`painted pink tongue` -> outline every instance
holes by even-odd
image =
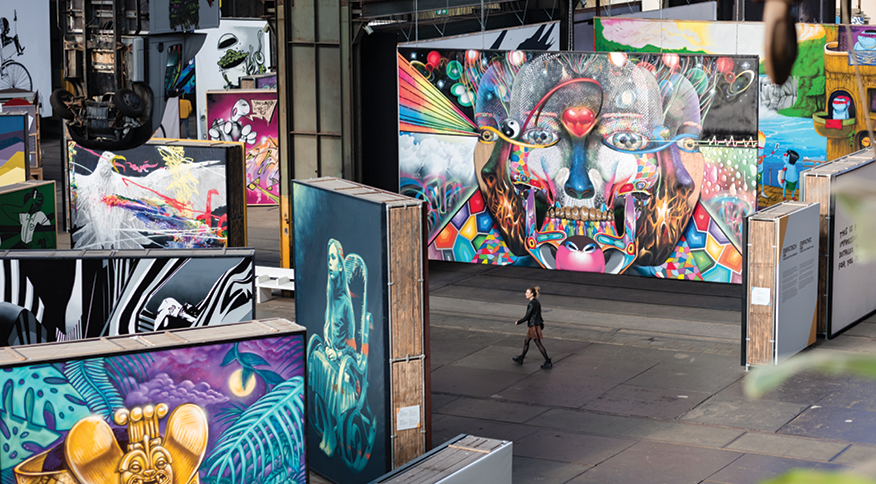
[[[566,109],[562,115],[562,122],[566,129],[571,135],[579,138],[583,137],[589,133],[595,124],[596,115],[590,108],[583,106]]]

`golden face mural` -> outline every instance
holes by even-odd
[[[50,472],[43,471],[44,463],[51,450],[32,457],[15,468],[14,473],[19,484],[47,484],[53,482],[68,484],[198,484],[197,473],[207,449],[208,427],[206,414],[199,406],[192,404],[179,405],[167,419],[164,435],[160,433],[160,421],[170,413],[168,405],[161,403],[155,406],[150,405],[116,411],[113,420],[118,425],[127,426],[128,444],[124,453],[109,424],[99,417],[93,416],[81,420],[72,427],[62,447],[68,468]]]

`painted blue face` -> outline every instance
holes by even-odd
[[[876,47],[876,36],[864,35],[859,35],[857,40],[860,47],[866,50],[874,50]],[[860,50],[859,48],[855,50]]]
[[[789,156],[787,153],[783,155],[783,160],[785,163],[789,162]]]

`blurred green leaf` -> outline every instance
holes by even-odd
[[[746,394],[754,398],[758,398],[767,392],[777,387],[794,375],[803,371],[813,370],[831,374],[848,374],[876,380],[876,356],[861,354],[851,354],[835,352],[812,352],[797,355],[777,366],[771,367],[755,368],[744,381],[744,387]]]
[[[780,476],[761,482],[761,484],[876,484],[876,480],[854,474],[799,469],[790,471]]]

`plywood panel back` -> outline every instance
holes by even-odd
[[[403,358],[423,355],[422,278],[422,264],[420,220],[420,205],[394,208],[389,209],[388,232],[389,237],[391,296],[390,305],[392,328],[392,358]]]
[[[778,262],[778,258],[775,246],[777,223],[767,220],[749,220],[749,240],[750,245],[748,261],[749,265],[748,287],[746,289],[748,296],[748,324],[747,344],[748,365],[772,365],[773,353],[773,314],[776,298],[775,276]],[[770,298],[770,305],[758,305],[752,304],[752,288],[765,288],[769,290]]]
[[[408,362],[400,361],[392,364],[392,397],[393,402],[392,415],[392,430],[396,438],[392,439],[393,451],[393,468],[399,467],[426,452],[425,425],[426,420],[424,400],[424,360],[412,360]],[[403,407],[419,406],[420,424],[417,428],[398,431],[398,410]]]

